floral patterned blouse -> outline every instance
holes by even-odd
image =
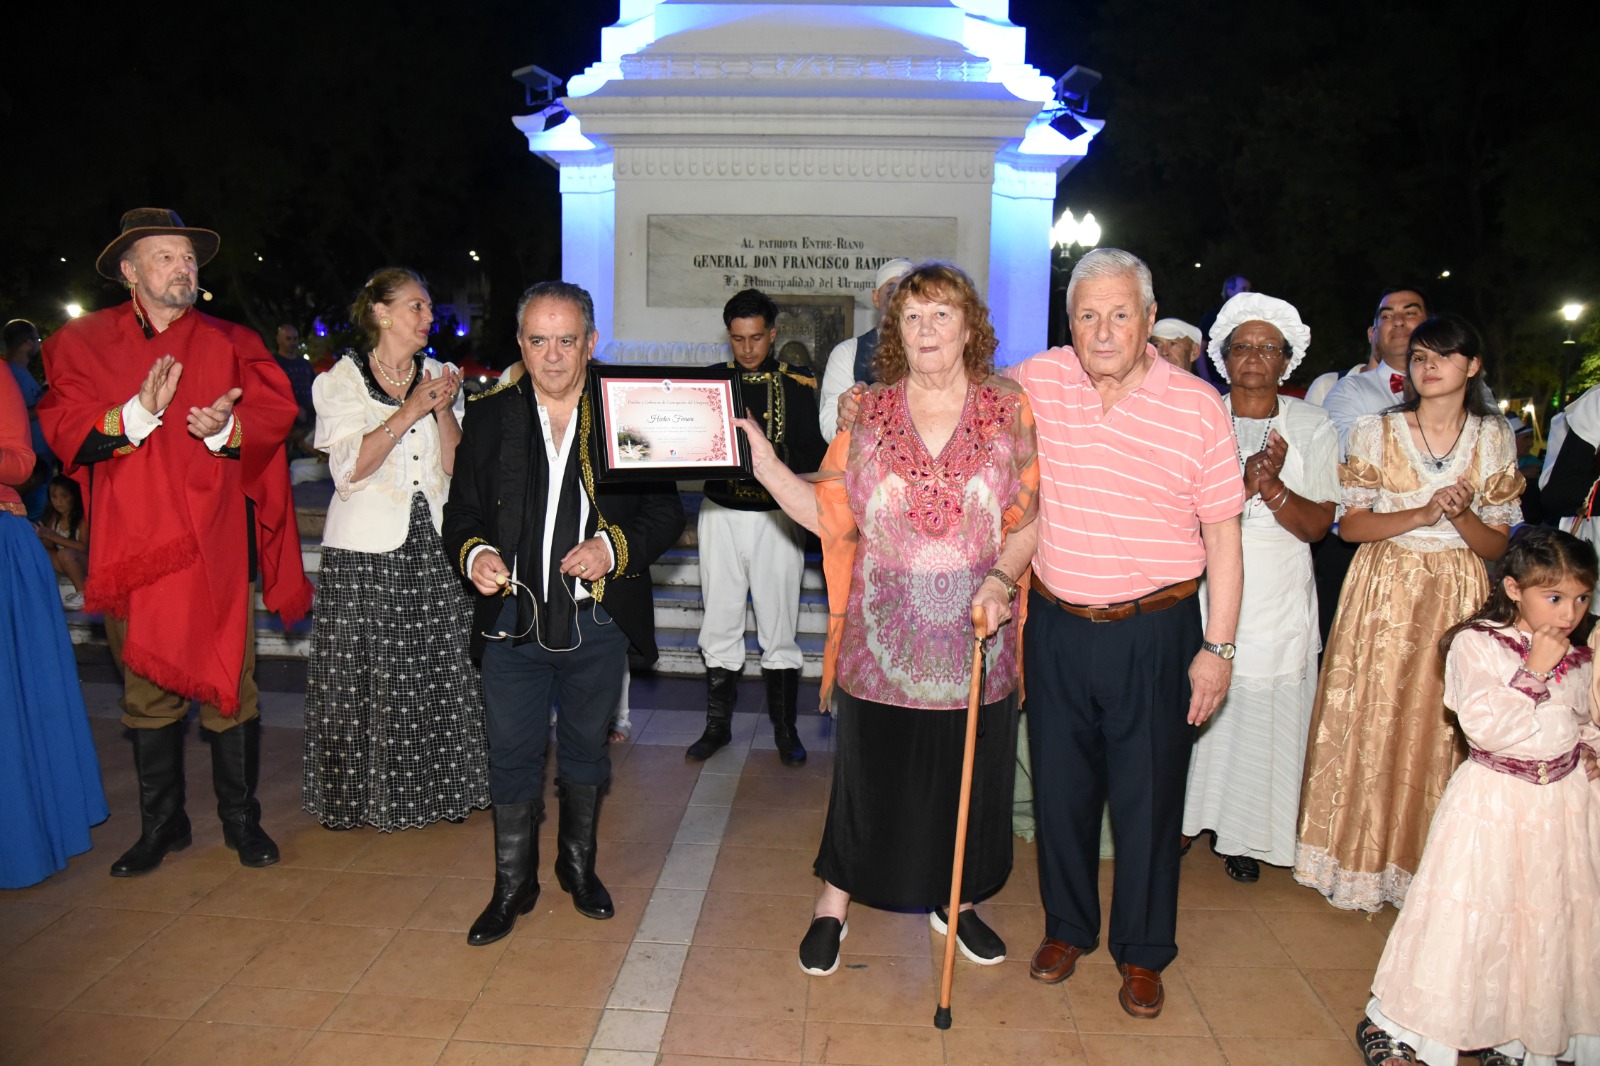
[[[972,645],[971,601],[986,572],[994,565],[1006,535],[1036,518],[1038,478],[1034,416],[1020,385],[992,375],[980,383],[970,384],[958,426],[938,456],[929,453],[911,419],[905,383],[874,386],[864,397],[854,430],[837,435],[818,473],[816,488],[830,604],[829,634],[823,681],[824,707],[829,703],[834,682],[857,699],[928,710],[965,708],[969,692]],[[1002,699],[1017,687],[1019,635],[1025,597],[1018,597],[1015,620],[987,645],[985,703]]]

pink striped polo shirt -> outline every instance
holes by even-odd
[[[1116,604],[1200,575],[1206,566],[1200,525],[1239,516],[1245,501],[1237,449],[1230,418],[1216,391],[1198,377],[1177,370],[1149,349],[1153,361],[1142,382],[1107,412],[1071,346],[1046,350],[1008,371],[1026,389],[1035,413],[1040,471],[1040,531],[1033,572],[1057,597],[1082,605]]]

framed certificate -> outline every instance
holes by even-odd
[[[588,386],[597,426],[599,476],[604,482],[629,479],[685,480],[751,476],[748,443],[732,422],[742,412],[735,372],[729,368],[599,364],[591,361],[588,371]]]

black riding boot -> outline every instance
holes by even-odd
[[[557,850],[555,872],[559,886],[571,895],[576,909],[585,916],[597,919],[608,919],[614,916],[613,900],[595,873],[596,837],[599,802],[606,785],[574,785],[558,779],[556,789],[559,806]]]
[[[775,743],[781,762],[790,767],[803,765],[807,758],[807,753],[796,732],[798,690],[800,677],[800,669],[763,669],[766,690],[767,710],[773,726]]]
[[[225,731],[213,733],[211,738],[213,779],[225,845],[238,853],[239,860],[245,867],[264,867],[277,863],[280,857],[278,847],[260,826],[261,808],[255,796],[259,774],[261,731],[260,721],[257,717]]]
[[[537,826],[543,810],[542,802],[528,802],[519,804],[493,805],[495,840],[495,879],[491,901],[473,924],[467,938],[469,945],[482,946],[501,939],[512,931],[517,917],[533,909],[539,896]]]
[[[701,737],[687,749],[686,758],[696,761],[703,761],[720,749],[730,743],[732,715],[737,693],[738,672],[716,667],[707,667],[708,702],[706,727]]]
[[[176,723],[161,728],[132,730],[134,758],[139,785],[141,835],[138,841],[111,865],[111,876],[124,877],[147,873],[158,867],[168,851],[181,851],[191,845],[191,827],[184,808],[185,795],[182,723]]]

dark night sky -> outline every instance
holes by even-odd
[[[1106,74],[1091,111],[1109,122],[1089,159],[1064,182],[1057,204],[1094,210],[1107,236],[1151,261],[1164,310],[1198,319],[1213,304],[1222,275],[1237,271],[1301,306],[1316,333],[1309,369],[1358,356],[1368,307],[1385,282],[1428,280],[1436,301],[1474,317],[1537,389],[1555,332],[1552,309],[1569,298],[1600,304],[1600,216],[1590,20],[1550,25],[1548,9],[1473,0],[1449,5],[1366,0],[1310,5],[1250,0],[1204,6],[1188,0],[1013,0],[1010,17],[1028,28],[1028,60],[1052,77],[1080,62]],[[488,0],[451,6],[407,0],[377,6],[290,2],[236,8],[178,1],[94,22],[66,4],[28,35],[16,34],[0,82],[0,112],[20,151],[5,172],[0,301],[50,327],[69,297],[96,307],[119,299],[115,286],[94,279],[90,262],[127,206],[161,203],[223,231],[223,253],[203,280],[220,295],[214,310],[254,324],[336,308],[375,265],[412,262],[448,291],[483,270],[495,318],[523,284],[560,268],[555,171],[530,156],[508,119],[525,108],[509,70],[530,62],[569,77],[597,58],[600,28],[616,20],[618,7]]]

